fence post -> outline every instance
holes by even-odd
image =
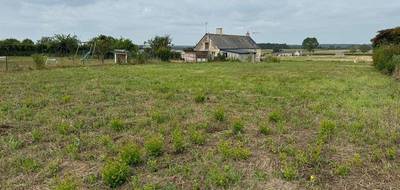
[[[6,56],[5,59],[6,67],[6,71],[8,71],[8,56]]]

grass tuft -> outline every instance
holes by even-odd
[[[162,155],[163,153],[164,143],[164,139],[160,136],[155,136],[146,140],[145,145],[144,145],[148,155],[151,156],[157,157]]]
[[[104,166],[101,173],[102,173],[102,178],[105,184],[112,188],[116,188],[116,187],[120,186],[126,182],[130,174],[130,170],[129,166],[125,163],[120,161],[110,161]]]

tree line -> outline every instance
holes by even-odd
[[[76,35],[66,34],[57,34],[51,37],[43,37],[35,43],[32,39],[27,39],[20,41],[16,39],[9,38],[11,39],[0,40],[0,55],[11,56],[30,56],[34,54],[42,54],[59,57],[73,56],[77,53],[77,56],[82,56],[93,48],[94,52],[93,53],[97,58],[103,60],[112,57],[112,51],[116,49],[123,49],[128,51],[133,56],[137,56],[139,53],[139,46],[135,44],[128,38],[115,38],[111,36],[101,35],[95,37],[84,43],[80,41]],[[145,48],[146,57],[157,58],[166,61],[178,56],[171,51],[173,46],[171,37],[167,35],[165,36],[157,36],[147,41],[148,48]]]

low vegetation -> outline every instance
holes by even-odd
[[[185,64],[109,65],[94,67],[87,66],[74,68],[35,70],[23,72],[10,72],[0,75],[0,180],[2,189],[105,189],[109,188],[132,189],[346,189],[395,189],[400,186],[399,150],[400,132],[400,83],[390,77],[385,77],[369,63],[361,63],[330,61],[282,61],[278,64],[264,62],[259,64],[227,62],[223,63]]]

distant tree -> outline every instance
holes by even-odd
[[[113,49],[123,49],[128,51],[136,55],[139,49],[137,45],[136,45],[129,39],[124,38],[120,38],[118,39],[114,39],[113,42]]]
[[[96,48],[95,53],[100,59],[103,64],[104,64],[105,55],[110,52],[111,52],[113,47],[113,43],[115,39],[114,38],[110,36],[101,35],[91,40],[94,41],[96,44]]]
[[[24,39],[21,43],[25,45],[34,45],[34,42],[30,39]]]
[[[78,40],[77,36],[68,34],[69,35],[60,34],[56,34],[53,38],[53,43],[52,43],[55,53],[60,56],[66,56],[72,54],[77,48],[79,44],[79,40]]]
[[[400,27],[395,27],[397,28],[388,29],[379,31],[377,36],[371,40],[372,42],[372,47],[378,47],[382,45],[400,45]]]
[[[363,53],[366,53],[372,49],[370,45],[364,44],[359,46],[359,50]]]
[[[351,53],[356,53],[358,50],[358,46],[354,45],[349,49],[350,54]]]
[[[171,57],[172,53],[171,54],[172,44],[172,40],[170,36],[157,36],[147,42],[150,45],[151,53],[153,56],[158,58],[162,60],[163,61],[169,61]]]
[[[318,48],[319,44],[318,40],[316,38],[312,37],[313,38],[309,37],[305,39],[302,44],[303,49],[305,49],[310,52],[314,52],[315,49]]]

